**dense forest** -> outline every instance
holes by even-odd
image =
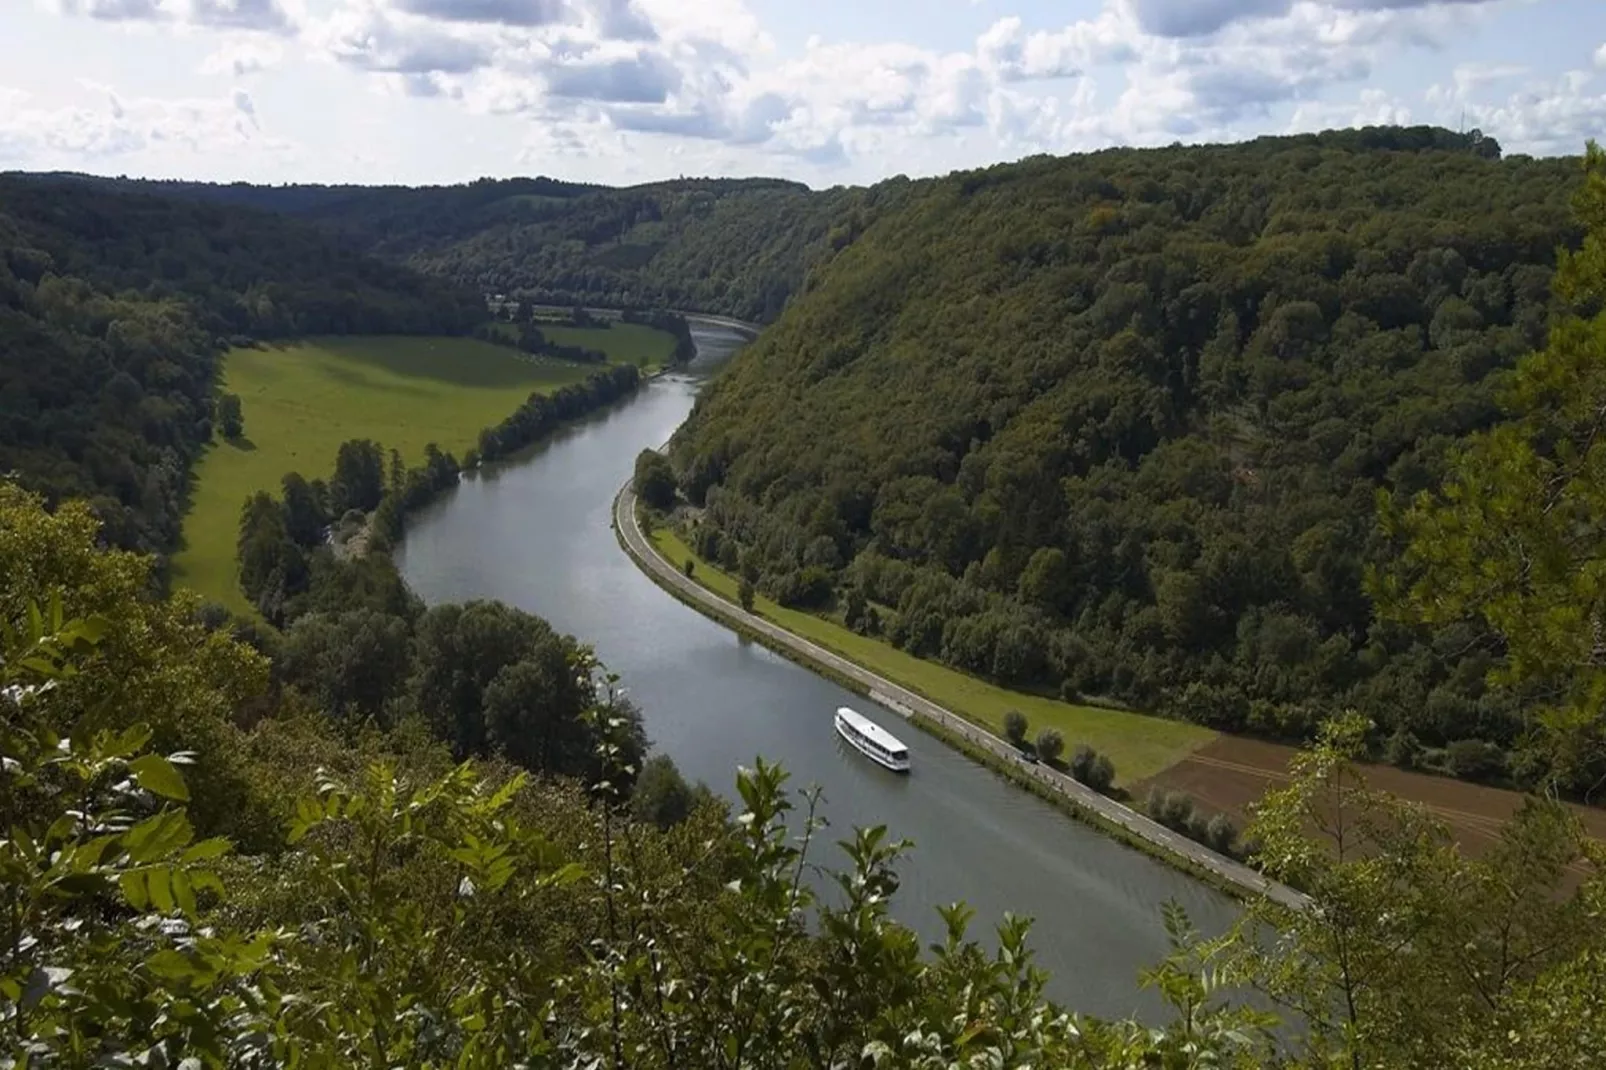
[[[1454,444],[1495,421],[1503,373],[1545,341],[1555,251],[1581,240],[1568,203],[1582,176],[1576,160],[1501,159],[1491,140],[1427,131],[1355,131],[1216,146],[1036,159],[943,178],[875,220],[702,397],[672,449],[680,484],[699,512],[696,547],[789,604],[830,608],[912,652],[1020,687],[1117,700],[1225,729],[1301,740],[1345,706],[1362,710],[1405,763],[1458,740],[1512,747],[1521,733],[1523,694],[1486,687],[1496,650],[1468,623],[1427,633],[1379,619],[1365,588],[1366,572],[1396,553],[1377,521],[1378,492],[1403,500],[1438,483]],[[1542,770],[1463,745],[1470,775],[1531,779]]]
[[[218,356],[230,342],[318,333],[453,333],[465,331],[484,315],[478,296],[358,252],[312,227],[247,209],[156,198],[80,182],[11,177],[0,179],[0,471],[14,471],[55,502],[72,496],[90,500],[106,524],[105,537],[117,545],[148,550],[168,550],[176,541],[191,462],[213,433]]]
[[[461,186],[423,188],[223,185],[76,178],[80,181],[206,201],[240,204],[300,217],[345,237],[374,253],[485,293],[503,293],[543,303],[642,309],[660,307],[722,314],[767,323],[804,284],[810,270],[853,239],[875,214],[900,201],[915,184],[898,178],[869,188],[838,188],[814,193],[799,184],[776,180],[687,179],[616,189],[537,179],[482,180]]]

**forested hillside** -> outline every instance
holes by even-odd
[[[1544,342],[1554,250],[1580,240],[1568,203],[1582,176],[1576,160],[1499,159],[1493,142],[1432,131],[1383,130],[1028,161],[944,178],[875,220],[704,396],[672,448],[683,490],[703,511],[697,547],[790,604],[832,605],[860,630],[881,630],[901,648],[1018,686],[1117,699],[1217,727],[1301,739],[1343,706],[1358,706],[1404,749],[1474,738],[1509,746],[1519,733],[1520,694],[1487,692],[1483,678],[1495,651],[1461,625],[1429,635],[1378,622],[1363,586],[1365,570],[1393,555],[1377,524],[1376,493],[1405,497],[1438,483],[1450,445],[1495,419],[1498,373]]]
[[[309,226],[249,209],[151,197],[76,181],[0,178],[0,471],[14,471],[53,500],[79,496],[93,501],[113,544],[146,550],[170,548],[176,538],[189,464],[212,433],[212,397],[218,354],[230,338],[278,338],[317,333],[450,333],[468,330],[484,313],[477,295],[367,256]]]
[[[899,201],[914,184],[898,178],[868,189],[838,188],[814,193],[800,184],[770,179],[686,179],[618,189],[561,182],[545,178],[478,181],[460,186],[422,188],[216,185],[202,183],[111,181],[79,176],[79,180],[214,202],[235,203],[295,215],[345,235],[369,251],[481,291],[514,294],[544,303],[632,308],[680,308],[769,322],[804,282],[810,269],[850,241],[874,214]]]

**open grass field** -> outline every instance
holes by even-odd
[[[666,365],[673,352],[676,340],[669,334],[641,324],[616,323],[610,328],[583,328],[541,325],[540,330],[551,342],[561,345],[575,345],[604,352],[615,362],[635,365],[648,373]]]
[[[645,325],[616,322],[610,328],[584,328],[538,323],[539,329],[548,340],[559,345],[578,346],[606,353],[613,362],[638,366],[646,374],[665,366],[673,354],[675,341],[671,335]],[[497,322],[491,328],[511,342],[518,338],[519,328],[513,323]]]
[[[1247,822],[1249,806],[1267,791],[1287,784],[1289,764],[1296,752],[1291,747],[1255,740],[1224,736],[1185,757],[1180,762],[1132,788],[1140,804],[1150,786],[1186,792],[1211,811],[1228,813],[1241,828]],[[1366,766],[1362,769],[1370,786],[1421,804],[1447,825],[1463,850],[1474,856],[1496,843],[1500,828],[1522,802],[1522,795],[1513,792],[1386,766]],[[1606,810],[1574,806],[1592,836],[1606,841]]]
[[[1108,755],[1116,766],[1118,784],[1128,785],[1155,775],[1217,739],[1217,733],[1194,725],[1125,711],[1071,704],[1040,696],[1011,691],[941,665],[912,656],[882,641],[862,636],[841,625],[811,613],[784,608],[759,595],[753,611],[776,624],[1001,734],[1004,713],[1017,708],[1029,718],[1031,736],[1047,726],[1058,729],[1067,741],[1067,751],[1083,742]],[[695,559],[693,579],[735,604],[740,581],[703,560]],[[648,536],[662,555],[680,568],[694,555],[673,530],[661,527]]]
[[[379,336],[310,339],[290,346],[232,350],[224,361],[222,390],[241,395],[245,434],[236,444],[218,440],[197,465],[194,497],[184,523],[182,549],[173,562],[175,582],[238,611],[249,611],[235,580],[235,544],[240,508],[246,496],[263,489],[277,492],[282,476],[293,469],[310,479],[329,477],[340,442],[365,437],[400,451],[409,464],[418,462],[430,441],[461,457],[483,428],[500,422],[532,394],[582,380],[596,369],[564,362],[523,358],[506,348],[467,338]]]

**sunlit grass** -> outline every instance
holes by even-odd
[[[1187,723],[1135,713],[1069,703],[1008,689],[904,652],[886,642],[858,634],[836,622],[817,615],[782,607],[760,595],[755,598],[754,611],[764,618],[1000,734],[1005,713],[1016,708],[1028,717],[1031,736],[1047,726],[1058,729],[1067,741],[1067,755],[1076,744],[1085,743],[1108,755],[1116,766],[1118,783],[1134,783],[1165,769],[1216,738],[1218,733]],[[688,558],[694,560],[693,580],[731,602],[737,602],[739,579],[696,557],[671,528],[656,529],[648,537],[661,554],[682,570]]]

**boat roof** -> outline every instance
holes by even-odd
[[[838,714],[854,728],[869,739],[890,752],[907,751],[905,745],[889,732],[863,715],[848,707],[839,707]]]

